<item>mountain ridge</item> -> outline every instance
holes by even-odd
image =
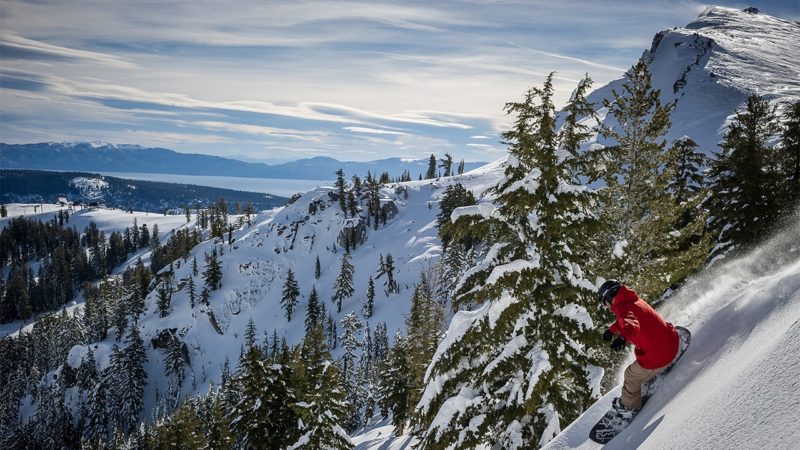
[[[413,178],[425,173],[428,161],[397,157],[365,162],[341,161],[331,157],[321,156],[272,165],[264,163],[248,162],[212,155],[193,153],[183,153],[161,147],[145,147],[133,144],[116,144],[98,141],[48,142],[25,144],[14,144],[0,143],[0,168],[17,169],[66,170],[98,172],[159,173],[164,174],[229,176],[251,178],[329,180],[335,178],[335,171],[341,167],[348,176],[355,174],[364,177],[370,170],[375,176],[385,171],[397,179],[407,170]],[[485,164],[485,162],[465,162],[465,170],[470,170]]]

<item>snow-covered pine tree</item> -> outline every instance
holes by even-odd
[[[704,177],[702,170],[707,164],[706,157],[704,153],[697,151],[698,144],[688,136],[684,136],[674,142],[669,152],[669,161],[670,175],[668,187],[674,198],[677,204],[682,204],[688,201],[698,193],[704,187]]]
[[[359,366],[358,371],[362,386],[363,418],[362,425],[366,426],[375,414],[377,405],[378,395],[378,386],[379,382],[378,377],[379,372],[374,363],[374,343],[370,326],[367,321],[364,325],[364,336],[361,354],[359,358]]]
[[[68,448],[76,443],[70,440],[75,440],[71,417],[64,403],[64,393],[56,382],[42,387],[39,396],[38,408],[31,421],[34,425],[34,438],[41,448],[53,449]]]
[[[680,282],[697,269],[698,265],[707,257],[709,246],[709,237],[706,231],[707,214],[702,204],[707,197],[703,169],[707,164],[707,157],[701,152],[697,151],[697,145],[690,137],[684,136],[674,142],[668,153],[665,174],[668,180],[667,191],[672,198],[670,215],[672,222],[669,238],[663,241],[669,244],[661,247],[664,260],[662,272],[667,280]]]
[[[317,325],[321,323],[322,320],[318,294],[314,285],[309,295],[305,319],[306,335]]]
[[[168,288],[168,281],[164,279],[159,285],[157,292],[157,307],[159,311],[159,315],[162,319],[168,315],[169,311],[171,296],[170,288]]]
[[[427,368],[436,350],[441,332],[440,325],[443,314],[442,308],[435,300],[426,275],[421,272],[419,283],[415,286],[409,314],[406,320],[406,328],[407,332],[406,349],[408,361],[410,391],[409,396],[409,404],[413,406],[419,401],[424,385],[424,377]]]
[[[342,300],[352,297],[355,291],[353,285],[354,268],[350,260],[351,257],[349,252],[345,252],[342,256],[340,273],[335,281],[333,288],[333,293],[331,299],[337,306],[337,313],[341,313]]]
[[[362,310],[365,319],[368,319],[372,317],[374,310],[374,302],[375,292],[374,281],[371,275],[369,276],[367,290],[364,304]]]
[[[460,182],[446,187],[439,203],[440,211],[437,217],[438,233],[446,249],[450,242],[452,233],[449,229],[452,225],[450,220],[452,211],[457,208],[476,204],[476,200],[472,192],[466,189]]]
[[[351,217],[355,217],[358,215],[359,209],[357,201],[353,190],[349,190],[347,193],[347,203],[349,212]]]
[[[779,131],[774,107],[766,100],[754,94],[748,98],[744,109],[738,111],[734,120],[728,127],[721,145],[722,150],[711,162],[709,189],[711,194],[708,205],[710,213],[710,227],[716,235],[716,245],[711,254],[712,258],[740,246],[749,245],[765,237],[778,215],[780,207],[777,195],[778,174],[770,165],[770,141]]]
[[[256,347],[256,336],[257,332],[256,327],[251,316],[247,322],[243,337],[244,337],[244,344],[246,351],[251,348]]]
[[[196,288],[194,280],[194,277],[190,275],[189,279],[187,283],[187,289],[189,296],[190,303],[190,307],[193,309],[195,308],[196,300]]]
[[[645,61],[641,60],[629,70],[621,92],[612,91],[612,99],[604,100],[603,105],[614,119],[611,126],[602,127],[601,133],[614,144],[605,148],[606,157],[606,171],[602,175],[607,185],[601,192],[602,213],[601,222],[606,228],[600,247],[605,249],[598,257],[599,264],[598,271],[609,274],[617,274],[636,287],[637,292],[644,298],[655,297],[676,280],[670,280],[671,273],[666,255],[675,256],[678,243],[674,237],[676,220],[678,213],[667,187],[670,176],[664,169],[669,159],[665,137],[670,127],[671,105],[662,105],[659,90],[652,88],[651,75]]]
[[[374,336],[373,359],[376,365],[382,362],[388,354],[389,347],[387,327],[385,322],[379,322],[375,328]]]
[[[414,405],[411,401],[412,392],[407,338],[398,332],[395,336],[395,346],[390,349],[381,365],[380,378],[380,397],[379,404],[384,418],[391,417],[391,422],[394,428],[395,435],[400,435],[404,432],[406,425],[412,414]]]
[[[463,245],[458,243],[454,243],[448,246],[439,262],[437,269],[441,274],[437,293],[436,294],[437,298],[442,304],[446,304],[455,290],[458,282],[464,272],[467,268],[466,261],[466,257]]]
[[[291,321],[292,315],[299,300],[300,292],[299,286],[292,269],[290,268],[287,274],[282,293],[281,304],[285,312],[288,321]]]
[[[320,278],[321,274],[321,267],[319,257],[317,254],[315,261],[314,272],[314,278],[318,280]]]
[[[394,261],[391,254],[388,253],[380,266],[377,278],[384,274],[388,277],[384,283],[385,289],[385,294],[388,296],[392,294],[396,294],[400,292],[399,286],[394,277]]]
[[[581,269],[583,243],[591,239],[593,191],[579,185],[569,146],[578,145],[579,129],[556,131],[552,73],[541,88],[530,88],[523,101],[506,104],[506,112],[516,115],[513,128],[502,135],[510,150],[504,177],[495,188],[495,209],[473,207],[457,220],[464,233],[477,237],[494,236],[485,258],[466,274],[458,292],[457,304],[475,302],[481,305],[476,311],[456,313],[445,341],[439,346],[426,376],[427,385],[415,413],[414,422],[425,449],[472,448],[480,444],[507,449],[532,448],[548,442],[560,430],[561,424],[573,421],[592,401],[593,382],[599,383],[600,368],[593,365],[591,341],[596,339],[587,305],[594,305],[594,286]],[[591,83],[587,76],[579,85],[569,102],[581,102]],[[565,121],[564,127],[579,127],[578,117]]]
[[[111,365],[103,373],[99,381],[90,392],[87,404],[86,413],[83,418],[84,419],[83,438],[91,443],[95,443],[98,441],[106,441],[109,434],[109,428],[110,422],[109,418],[108,399],[110,375]],[[119,350],[115,345],[112,349],[111,359],[112,363],[115,359],[119,357]]]
[[[348,404],[347,417],[345,421],[345,428],[351,430],[356,429],[361,423],[361,410],[363,406],[363,401],[361,385],[362,385],[356,361],[356,353],[361,348],[362,344],[360,337],[363,327],[363,325],[354,312],[346,315],[341,321],[343,332],[340,339],[344,352],[340,361],[340,366],[342,374],[342,382]]]
[[[784,209],[796,206],[800,198],[800,101],[796,101],[788,106],[784,116],[785,120],[781,134],[782,140],[777,165],[782,175],[782,179],[787,180],[786,187],[782,193]]]
[[[293,362],[293,368],[297,376],[293,379],[298,393],[298,410],[302,422],[301,435],[288,449],[307,448],[337,450],[352,449],[353,445],[343,426],[347,413],[347,406],[339,372],[331,360],[331,354],[327,347],[322,326],[317,324],[306,335],[297,358]]]
[[[325,326],[325,331],[328,345],[330,349],[336,349],[338,345],[338,334],[336,322],[333,317],[332,313],[328,312],[328,314]]]
[[[247,352],[236,382],[240,389],[241,398],[230,414],[231,420],[231,427],[235,432],[240,448],[263,449],[282,449],[295,442],[299,435],[297,416],[294,409],[297,399],[289,384],[290,380],[289,368],[278,364],[268,364],[261,360],[261,353],[255,346],[251,346]]]
[[[206,269],[203,273],[205,284],[208,288],[210,292],[218,289],[221,287],[222,277],[222,272],[217,252],[215,246],[210,256],[206,255]]]
[[[121,352],[119,362],[122,364],[115,368],[115,384],[112,388],[115,392],[114,398],[120,403],[115,403],[117,425],[124,433],[130,433],[139,422],[139,416],[143,407],[143,397],[147,374],[144,369],[147,358],[143,343],[139,331],[138,326],[135,322],[130,328],[126,340],[127,347]]]
[[[188,353],[185,344],[176,337],[168,341],[164,359],[165,373],[166,377],[171,377],[174,381],[177,395],[176,400],[179,400],[179,395],[185,379],[185,372],[184,367],[189,366]]]

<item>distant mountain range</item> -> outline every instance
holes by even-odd
[[[374,174],[387,172],[393,177],[398,177],[407,169],[414,179],[427,171],[428,160],[412,160],[405,158],[391,158],[367,162],[344,162],[328,157],[316,157],[273,165],[249,162],[209,155],[180,153],[164,148],[148,148],[135,145],[120,145],[101,142],[84,142],[54,143],[13,144],[0,143],[0,168],[20,169],[67,170],[103,172],[156,173],[187,175],[248,177],[255,178],[328,180],[334,179],[336,170],[342,168],[348,177],[356,174],[363,177],[369,171]],[[466,162],[464,170],[468,171],[486,164],[482,162]],[[455,160],[453,170],[458,165]]]

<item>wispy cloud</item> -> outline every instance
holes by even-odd
[[[392,135],[407,135],[408,133],[397,131],[388,130],[363,127],[343,127],[343,129],[357,133],[375,134]]]
[[[136,65],[119,57],[107,54],[70,48],[54,45],[15,35],[5,34],[0,37],[0,52],[4,59],[39,60],[48,60],[103,65],[123,69],[128,69],[136,67]]]
[[[266,2],[205,0],[154,2],[111,2],[100,0],[4,1],[0,15],[0,134],[4,140],[96,139],[170,147],[180,151],[239,154],[277,159],[317,155],[362,159],[402,155],[419,158],[446,152],[467,160],[485,160],[487,153],[504,151],[501,144],[489,145],[509,124],[502,107],[555,70],[555,101],[562,104],[587,71],[599,86],[622,74],[648,46],[655,31],[688,23],[703,7],[693,0],[666,0],[582,2],[443,0],[439,2],[369,0]],[[798,14],[779,0],[761,0],[770,13]],[[739,0],[719,0],[732,6]]]

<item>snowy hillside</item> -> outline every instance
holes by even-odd
[[[289,345],[299,344],[305,333],[304,319],[309,293],[314,286],[337,324],[347,314],[353,312],[360,316],[370,275],[375,278],[380,256],[391,254],[395,262],[395,277],[401,293],[386,295],[384,287],[385,277],[375,279],[376,290],[374,314],[365,324],[374,330],[378,323],[385,323],[390,336],[403,329],[414,284],[419,281],[420,273],[429,270],[442,250],[436,228],[437,202],[448,184],[459,182],[479,195],[494,184],[502,173],[499,161],[460,176],[384,186],[381,192],[382,204],[395,213],[376,230],[369,226],[359,226],[363,219],[343,218],[338,202],[328,193],[336,192],[334,188],[322,187],[307,193],[290,205],[261,213],[247,226],[233,232],[234,244],[207,241],[194,248],[188,260],[175,263],[176,292],[172,295],[170,313],[162,319],[156,306],[157,292],[153,290],[146,300],[147,308],[139,323],[148,354],[146,366],[148,385],[145,391],[145,411],[154,406],[156,392],[167,393],[169,379],[164,376],[164,354],[150,343],[168,334],[175,335],[188,346],[190,367],[184,395],[205,392],[212,381],[219,384],[222,367],[227,359],[235,367],[242,346],[246,327],[252,318],[260,342],[264,335],[285,337]],[[210,254],[215,247],[224,252],[220,258],[223,272],[221,289],[212,292],[208,308],[199,304],[192,310],[186,285],[191,272],[192,258],[196,257],[202,272],[205,254]],[[330,299],[334,282],[339,273],[344,248],[339,238],[341,231],[348,227],[364,232],[365,241],[351,251],[354,276],[355,295],[344,301],[339,314]],[[301,291],[301,298],[291,322],[287,320],[280,303],[284,280],[290,267],[294,271]],[[106,366],[114,341],[111,337],[105,341],[91,345],[100,368]],[[84,346],[73,348],[69,361],[76,368],[88,349]],[[316,257],[320,259],[321,277],[315,280],[314,269]],[[343,351],[339,348],[333,351],[335,358]]]
[[[130,213],[116,209],[92,209],[86,208],[70,212],[68,226],[83,231],[92,221],[99,230],[108,235],[114,232],[119,232],[132,225],[133,221],[137,221],[138,226],[146,225],[151,229],[157,224],[162,239],[174,230],[195,226],[195,219],[187,223],[184,215],[165,215],[136,211]],[[15,218],[24,216],[29,219],[45,222],[50,220],[61,210],[69,211],[69,208],[51,204],[23,204],[14,203],[6,205],[9,217],[0,218],[0,229],[4,228],[9,221]],[[0,324],[0,338],[18,331],[22,328],[29,329],[31,323],[37,319],[33,318],[25,321],[21,320]],[[145,262],[149,261],[149,250],[141,250],[132,253],[126,263],[115,269],[114,273],[121,273],[127,266],[135,263],[139,257]],[[71,312],[82,303],[82,293],[74,303],[64,307]],[[1,276],[7,277],[8,268],[4,268]]]
[[[780,235],[749,255],[699,274],[672,298],[662,312],[668,321],[686,326],[693,334],[692,344],[678,364],[632,424],[605,447],[608,448],[796,448],[800,439],[800,385],[800,266],[800,216],[795,216],[795,223]],[[552,450],[574,448],[601,448],[588,438],[589,430],[609,408],[611,400],[619,394],[619,387],[610,392],[544,448]]]
[[[673,103],[672,128],[667,137],[669,143],[685,135],[698,142],[700,150],[707,154],[718,151],[717,145],[723,135],[728,120],[749,94],[756,93],[776,104],[800,99],[800,56],[800,24],[760,13],[714,6],[708,8],[695,20],[685,27],[662,31],[654,36],[652,47],[641,56],[649,63],[654,88],[661,90],[661,103]],[[624,79],[620,79],[598,89],[588,97],[590,101],[600,103],[602,99],[611,99],[612,90],[620,91]],[[599,111],[600,120],[607,121],[604,108]]]

